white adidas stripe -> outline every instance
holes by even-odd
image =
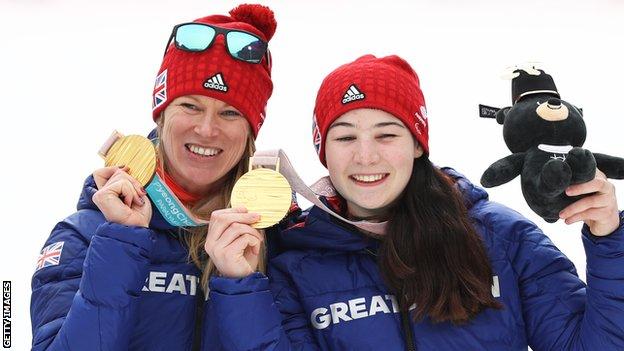
[[[209,79],[208,81],[215,84],[221,85],[225,85],[225,84],[222,78],[221,74],[217,74],[210,78]]]
[[[221,74],[218,74],[215,76],[218,81],[219,84],[224,85],[224,83],[222,79]]]

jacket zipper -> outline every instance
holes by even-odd
[[[401,326],[405,336],[406,348],[407,351],[417,351],[414,341],[413,331],[410,324],[409,317],[409,308],[408,311],[401,310],[400,315],[401,313]],[[373,251],[368,247],[364,249],[365,253],[369,254],[377,259],[377,253]]]
[[[407,351],[416,351],[416,347],[414,343],[414,338],[413,331],[410,324],[409,317],[409,311],[405,311],[401,310],[402,328],[405,336],[406,348]]]

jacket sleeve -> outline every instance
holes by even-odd
[[[63,242],[63,246],[58,264],[38,269],[32,278],[31,317],[33,332],[32,350],[124,350],[128,348],[130,325],[136,321],[135,307],[137,298],[146,279],[153,234],[149,229],[137,227],[129,227],[113,223],[105,222],[97,227],[90,243],[80,233],[76,223],[72,223],[71,218],[56,225],[45,245]]]
[[[534,351],[550,350],[624,350],[624,224],[624,213],[620,213],[620,227],[611,235],[604,237],[594,237],[586,226],[582,227],[582,238],[587,258],[587,287],[578,277],[573,265],[534,224],[517,224],[515,229],[523,232],[511,260],[518,277],[524,318],[529,344]]]
[[[226,350],[246,351],[251,350],[265,350],[280,351],[291,350],[308,351],[320,350],[311,331],[311,326],[299,301],[298,296],[285,274],[269,265],[269,274],[271,282],[259,272],[242,279],[214,278],[210,280],[210,295],[218,324],[220,339]]]

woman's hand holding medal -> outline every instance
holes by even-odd
[[[152,216],[152,208],[144,189],[138,181],[128,174],[128,167],[122,167],[112,166],[98,169],[93,174],[98,190],[93,196],[93,201],[98,207],[108,221],[118,223],[124,225],[131,225],[148,227]]]
[[[205,244],[205,249],[217,269],[222,276],[230,278],[242,278],[256,271],[258,265],[261,245],[264,240],[263,235],[256,229],[250,225],[260,220],[260,216],[256,213],[250,213],[243,207],[218,210],[213,212],[210,218],[210,222]]]
[[[277,170],[258,168],[251,170],[238,179],[232,190],[231,199],[232,208],[225,209],[212,212],[205,245],[205,249],[215,266],[222,276],[230,278],[241,278],[253,273],[257,270],[264,235],[258,230],[272,226],[280,221],[288,212],[292,199],[292,191],[288,182]],[[272,158],[272,166],[279,170],[279,162],[278,158]],[[249,164],[254,166],[254,157]]]

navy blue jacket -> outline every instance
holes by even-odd
[[[579,279],[572,263],[553,244],[536,225],[511,209],[488,200],[484,190],[475,186],[451,169],[445,169],[456,181],[468,204],[470,215],[485,244],[495,276],[492,294],[505,306],[500,310],[486,309],[463,327],[447,323],[434,324],[427,318],[411,325],[417,350],[526,350],[529,344],[533,350],[624,350],[624,226],[620,226],[613,234],[601,238],[593,236],[585,226],[581,232],[587,259],[587,286]],[[210,282],[212,306],[219,323],[219,335],[229,350],[405,350],[405,343],[395,299],[388,291],[380,275],[375,254],[378,242],[360,234],[314,206],[300,223],[281,233],[279,240],[287,250],[270,261],[268,279],[257,273],[243,279],[212,278]]]
[[[200,271],[188,261],[188,250],[177,237],[177,229],[170,226],[154,207],[150,228],[127,226],[108,222],[90,199],[96,191],[92,176],[86,181],[78,206],[78,211],[56,225],[45,244],[63,243],[58,263],[50,256],[47,266],[37,269],[32,279],[31,317],[33,332],[32,350],[90,350],[190,350],[195,337],[196,321],[203,319],[201,350],[220,350],[221,346],[210,325],[212,321],[210,303],[204,299],[199,285]]]

